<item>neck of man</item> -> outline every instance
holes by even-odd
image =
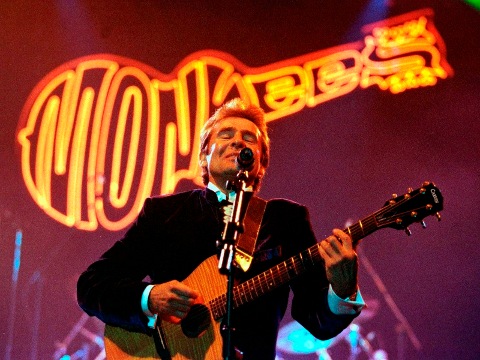
[[[215,185],[220,191],[226,195],[231,191],[227,190],[227,181],[233,179],[223,178],[219,179],[211,176],[210,177],[209,181]]]

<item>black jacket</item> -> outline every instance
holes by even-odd
[[[96,316],[108,324],[148,333],[147,320],[141,309],[140,302],[142,292],[149,283],[161,283],[175,279],[182,281],[207,258],[217,253],[216,242],[223,229],[222,215],[215,193],[207,189],[190,191],[172,195],[147,198],[137,220],[126,233],[122,239],[118,241],[82,274],[78,281],[78,303],[88,314]],[[233,324],[236,329],[234,341],[236,346],[244,352],[244,359],[274,359],[278,327],[287,307],[290,287],[293,291],[292,317],[303,325],[315,336],[321,339],[328,339],[338,334],[353,320],[354,316],[335,315],[328,309],[327,298],[328,284],[324,270],[321,265],[317,271],[310,272],[296,279],[288,286],[283,286],[236,310],[233,317]],[[238,269],[236,274],[239,281],[245,280],[308,248],[316,243],[310,223],[307,209],[303,206],[284,199],[269,200],[262,222],[253,263],[247,274]]]

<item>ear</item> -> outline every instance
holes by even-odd
[[[257,178],[262,179],[265,174],[266,169],[262,166],[261,167],[257,175]]]
[[[205,153],[201,153],[199,157],[199,161],[200,167],[207,167],[207,162],[206,155]]]

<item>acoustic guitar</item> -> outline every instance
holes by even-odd
[[[201,293],[205,303],[194,305],[186,317],[178,324],[163,322],[157,325],[155,337],[143,333],[128,331],[122,328],[106,325],[105,332],[105,346],[107,359],[172,359],[176,360],[187,359],[222,359],[222,338],[220,332],[220,322],[226,311],[226,278],[218,272],[218,261],[216,256],[208,257],[182,282]],[[343,230],[351,236],[354,243],[381,228],[392,228],[405,231],[410,235],[409,225],[419,222],[425,228],[424,218],[435,214],[440,221],[439,211],[443,209],[443,197],[439,189],[431,182],[424,182],[421,188],[410,190],[402,196],[395,196],[386,202],[382,208]],[[319,244],[316,244],[266,271],[234,287],[233,304],[234,309],[252,301],[324,263],[319,253]]]

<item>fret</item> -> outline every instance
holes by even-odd
[[[233,292],[233,298],[232,303],[233,301],[233,308],[236,308],[240,306],[241,304],[239,300],[238,291],[236,291],[236,287],[234,287]],[[225,308],[225,313],[226,311],[226,301],[227,303],[226,296],[226,292],[223,296],[222,294],[222,301],[224,304],[222,302],[222,307],[224,306]]]
[[[256,297],[256,293],[254,279],[251,280],[246,282],[247,286],[247,291],[251,298],[251,300],[254,300]]]
[[[363,225],[361,221],[361,220],[358,222],[359,228],[361,232],[362,238],[365,234],[364,229],[363,230]]]
[[[261,288],[258,275],[257,277],[256,275],[251,281],[252,282],[251,287],[253,293],[254,290],[255,294],[255,297],[257,297],[262,294],[261,291],[259,295],[258,289],[260,289]],[[258,280],[258,285],[256,284],[255,280]]]
[[[242,294],[240,286],[236,286],[235,288],[237,291],[236,295],[234,292],[234,298],[236,298],[239,303],[239,305],[242,305],[243,304],[242,299]]]
[[[252,284],[251,280],[247,280],[249,281],[244,282],[244,293],[245,291],[247,301],[250,301],[254,299],[253,293],[253,289],[251,285]],[[250,300],[248,300],[248,297],[250,297]]]
[[[224,305],[219,303],[221,302],[217,301],[217,303],[215,307],[214,317],[217,319],[223,316],[225,314],[222,311],[222,306]]]
[[[245,303],[247,303],[249,301],[248,298],[248,287],[247,287],[245,282],[239,285],[241,288],[241,295],[243,298]]]
[[[221,312],[222,316],[224,316],[226,312],[226,295],[222,295],[221,300],[222,298],[222,303],[220,309],[220,314]]]
[[[238,290],[238,295],[240,303],[241,306],[244,303],[246,303],[246,300],[244,292],[244,286],[245,285],[241,284],[237,286]]]
[[[358,223],[355,223],[348,228],[347,233],[348,231],[351,237],[354,242],[359,238],[360,238],[361,229]]]
[[[235,287],[234,286],[233,293],[233,307],[236,307],[240,306],[238,296],[238,289]],[[224,295],[225,297],[225,307],[226,305],[226,294],[222,295],[222,300]],[[223,304],[222,305],[223,307]]]
[[[292,263],[294,272],[294,276],[298,275],[299,274],[300,274],[298,267],[297,269],[298,265],[298,261],[296,257],[293,257],[292,259]]]
[[[275,279],[273,272],[273,268],[272,268],[268,271],[270,271],[270,276],[271,274],[270,279],[271,279],[270,283],[270,287],[273,288],[275,286],[274,277]]]
[[[314,266],[315,266],[314,258],[312,254],[312,249],[318,247],[318,245],[314,245],[316,246],[313,246],[307,249],[310,261],[311,261],[313,267]]]
[[[252,294],[251,290],[249,286],[249,283],[245,282],[243,285],[244,294],[246,302],[249,302],[252,298]],[[250,296],[250,300],[249,298]]]
[[[238,289],[238,297],[241,305],[246,302],[245,299],[244,293],[243,284],[241,284],[235,287]]]
[[[288,274],[287,272],[288,277],[287,279],[289,280],[297,275],[296,264],[294,257],[293,257],[291,258],[290,258],[288,262],[289,262],[288,269]]]
[[[209,303],[209,305],[214,317],[216,317],[220,314],[218,314],[217,303],[217,299],[219,298],[213,298]]]
[[[299,269],[298,274],[301,274],[305,272],[306,270],[306,269],[303,263],[302,254],[300,253],[296,258],[297,266]]]
[[[318,243],[310,248],[309,251],[311,248],[311,256],[312,262],[314,265],[314,266],[318,263],[322,261],[322,259],[319,250],[320,244]]]
[[[263,275],[264,279],[263,281],[261,279],[260,282],[262,285],[262,292],[264,293],[270,289],[268,282],[268,278],[267,277],[266,272],[265,272],[262,274],[260,274],[260,278],[261,276],[262,275]],[[266,291],[263,287],[263,282],[266,285]]]
[[[259,275],[258,274],[259,282],[261,285],[261,291],[262,295],[269,291],[268,283],[265,280],[266,276],[264,273]],[[262,280],[262,276],[263,274],[263,278]]]
[[[281,269],[281,274],[280,279],[281,283],[286,282],[289,277],[289,265],[288,260],[282,263],[283,267],[282,271]]]
[[[297,274],[296,269],[294,258],[293,257],[286,261],[287,275],[287,279],[291,279],[292,278]]]
[[[286,271],[284,275],[286,276],[282,277],[282,283],[286,282],[287,281],[292,278],[295,274],[294,264],[292,261],[293,259],[291,258],[284,262],[286,270]]]
[[[284,283],[288,278],[288,267],[286,262],[284,262],[280,265],[283,265],[283,271],[280,266],[279,264],[279,273],[280,285]],[[287,278],[285,278],[285,275],[287,275]]]
[[[296,257],[296,267],[298,268],[297,273],[297,275],[299,275],[303,273],[306,269],[304,265],[303,264],[302,255],[301,253],[297,256]]]
[[[218,316],[218,311],[217,311],[215,303],[216,303],[216,298],[215,298],[210,301],[209,302],[209,307],[211,311],[214,318]]]
[[[378,229],[378,225],[374,216],[373,215],[367,217],[348,227],[345,231],[349,233],[352,238],[353,242],[356,243],[363,238]]]
[[[308,249],[300,253],[300,254],[303,264],[305,271],[312,270],[315,266],[315,264],[312,257],[311,250],[309,247]]]
[[[219,297],[218,297],[220,304],[218,308],[219,315],[223,317],[226,312],[226,295],[224,294]]]
[[[299,259],[302,266],[305,272],[307,269],[307,265],[306,265],[303,252],[302,251],[299,255]]]
[[[370,216],[366,218],[365,217],[363,224],[364,222],[364,228],[365,232],[364,236],[368,235],[375,231],[378,227],[378,225],[374,216]]]
[[[276,288],[281,280],[280,265],[282,264],[279,264],[272,268],[272,276],[271,280],[273,284],[273,288]]]

